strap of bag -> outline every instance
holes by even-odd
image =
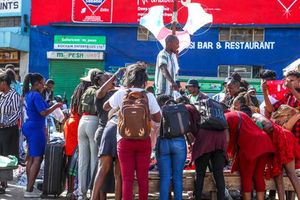
[[[166,101],[165,104],[166,105],[170,105],[170,104],[174,105],[178,103],[174,100],[172,99],[170,99]]]
[[[242,125],[242,119],[240,113],[241,112],[237,112],[238,117],[239,119],[237,129],[237,133],[235,145],[236,152],[237,154],[239,150],[238,141],[240,133],[241,123]]]

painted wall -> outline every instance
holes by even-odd
[[[23,0],[22,9],[22,25],[21,23],[22,29],[22,34],[29,35],[30,28],[30,24],[31,18],[30,20],[31,14],[31,1],[29,0]]]
[[[173,1],[165,0],[100,0],[99,3],[92,5],[86,4],[87,0],[51,0],[51,4],[48,0],[32,0],[32,25],[47,25],[53,22],[72,22],[72,16],[82,13],[88,14],[92,12],[98,17],[102,17],[104,23],[136,24],[141,14],[142,14],[149,8],[156,5],[164,5],[166,9],[165,13],[172,13]],[[192,0],[192,2],[201,3],[207,12],[213,14],[213,23],[216,24],[300,24],[300,13],[299,8],[300,4],[300,0],[226,0],[228,1],[220,0]],[[178,14],[180,23],[185,23],[188,11],[186,7],[183,7],[180,0],[178,0],[179,14]],[[169,16],[165,18],[165,23],[169,23],[171,18]],[[111,18],[107,18],[107,16],[111,16]]]
[[[27,0],[14,0],[16,1],[11,1],[17,3],[20,7],[20,12],[6,12],[8,13],[3,12],[2,13],[0,9],[0,17],[8,17],[21,16],[21,26],[19,27],[0,27],[0,32],[9,32],[16,33],[24,35],[29,35],[30,23],[31,5],[31,1]],[[1,2],[0,0],[0,4],[7,2],[2,0]]]
[[[208,32],[192,37],[192,42],[195,43],[195,48],[190,49],[180,56],[179,60],[180,68],[180,75],[202,76],[217,77],[217,65],[257,65],[276,70],[278,74],[282,73],[281,69],[300,56],[299,48],[300,44],[300,29],[296,28],[274,28],[266,29],[265,34],[265,43],[257,45],[261,49],[244,49],[252,47],[244,44],[243,49],[241,49],[242,44],[218,43],[218,28],[211,28]],[[124,66],[125,63],[132,63],[141,60],[154,64],[156,61],[156,56],[162,47],[155,41],[142,42],[137,40],[137,27],[126,28],[83,27],[44,26],[36,27],[31,27],[30,60],[30,66],[29,71],[42,73],[47,78],[48,74],[49,63],[46,57],[46,51],[53,51],[53,43],[54,35],[96,35],[107,36],[107,44],[105,52],[105,68],[108,69],[112,66]],[[205,48],[204,42],[210,42],[209,49]],[[240,47],[238,50],[238,44]]]

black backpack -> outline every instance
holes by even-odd
[[[224,115],[224,109],[223,105],[219,102],[209,98],[208,99],[204,99],[199,101],[198,106],[198,110],[200,114],[200,116],[199,127],[204,129],[221,131],[227,129],[228,125],[226,119]]]
[[[163,116],[161,124],[160,134],[162,138],[169,138],[167,139],[179,137],[185,135],[189,130],[189,113],[187,109],[184,104],[178,104],[173,100],[168,100],[162,108],[162,116]]]

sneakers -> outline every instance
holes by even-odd
[[[40,197],[42,193],[38,190],[34,188],[32,192],[26,191],[24,193],[24,198],[39,198]]]

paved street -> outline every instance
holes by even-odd
[[[17,185],[15,181],[9,181],[8,183],[8,187],[6,191],[6,194],[0,195],[0,200],[15,200],[26,199],[22,196],[24,195],[23,188],[23,187]],[[64,197],[64,192],[61,196],[61,198],[57,198],[60,199],[67,199],[65,198]],[[40,198],[33,198],[36,199],[42,199]]]

